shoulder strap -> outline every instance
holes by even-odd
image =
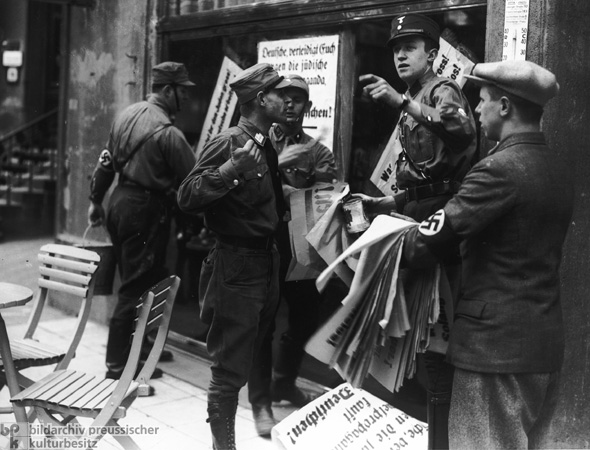
[[[127,164],[133,156],[151,137],[168,127],[172,125],[171,123],[167,123],[158,127],[152,132],[145,135],[129,154],[125,160],[121,163],[120,170],[122,171]]]

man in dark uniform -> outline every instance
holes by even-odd
[[[165,264],[166,251],[170,230],[171,209],[174,201],[174,191],[194,166],[195,158],[191,148],[181,131],[172,125],[173,118],[188,98],[187,87],[194,86],[184,65],[176,62],[165,62],[152,67],[152,93],[147,100],[131,105],[122,111],[114,121],[106,147],[101,153],[91,181],[91,203],[88,213],[89,222],[94,226],[100,226],[106,219],[102,201],[114,178],[118,174],[118,183],[110,198],[106,220],[106,226],[113,244],[121,280],[117,303],[110,322],[106,354],[107,377],[119,379],[127,360],[137,301],[143,292],[168,274]]]
[[[558,93],[558,87],[554,74],[530,61],[503,61],[476,65],[470,78],[481,87],[479,104],[476,109],[482,128],[488,139],[500,142],[466,176],[458,193],[440,210],[406,234],[404,257],[411,266],[420,267],[444,260],[455,252],[459,242],[463,261],[463,277],[462,294],[456,307],[448,354],[448,359],[455,367],[449,427],[451,449],[489,449],[544,448],[549,444],[550,423],[556,407],[559,376],[564,354],[564,331],[561,308],[559,271],[563,245],[572,215],[574,197],[572,184],[566,175],[570,169],[547,145],[540,127],[544,105]]]
[[[271,361],[268,352],[260,352],[266,334],[274,322],[279,299],[279,256],[275,242],[275,234],[285,211],[276,152],[268,138],[268,132],[273,122],[284,121],[284,103],[281,89],[286,83],[269,64],[256,64],[237,75],[230,86],[239,99],[241,116],[237,125],[221,132],[205,146],[194,168],[181,185],[177,196],[180,209],[189,214],[204,212],[206,226],[216,235],[216,244],[202,264],[199,288],[202,303],[201,319],[211,327],[207,337],[207,349],[212,358],[211,379],[208,391],[208,413],[215,449],[235,449],[235,417],[240,389],[245,385],[252,367],[254,380],[267,389],[257,389],[257,398],[250,398],[257,431],[260,435],[268,435],[275,423],[271,407],[270,391]]]
[[[396,211],[420,222],[443,206],[458,189],[463,178],[469,169],[477,145],[475,123],[469,104],[460,87],[450,79],[436,76],[432,68],[438,53],[440,33],[438,24],[426,16],[415,14],[408,14],[396,18],[392,21],[391,36],[387,44],[392,49],[395,66],[398,74],[408,87],[406,93],[399,93],[383,79],[372,74],[362,75],[359,81],[364,85],[363,93],[375,101],[383,103],[400,110],[400,119],[393,133],[398,133],[402,150],[396,164],[397,187],[402,191],[393,197],[371,198],[360,194],[367,211],[371,215]],[[420,355],[427,372],[427,412],[429,428],[429,448],[448,448],[448,415],[452,383],[452,366],[446,363],[444,353],[427,352],[424,356]],[[447,264],[445,268],[454,296],[458,288],[460,271],[457,264]],[[450,298],[441,300],[451,304],[454,299]],[[424,365],[418,364],[419,371]]]
[[[273,379],[271,387],[271,393],[273,401],[285,400],[299,407],[303,406],[313,398],[297,387],[296,381],[304,355],[304,345],[318,327],[321,297],[315,286],[315,280],[311,279],[285,282],[292,256],[288,227],[288,222],[284,222],[279,230],[278,243],[281,260],[280,278],[281,282],[281,295],[288,305],[288,329],[281,335],[277,357],[273,365]],[[309,99],[309,88],[305,80],[299,75],[291,74],[284,77],[292,84],[283,89],[286,103],[286,122],[274,124],[270,132],[270,138],[278,154],[279,164],[283,185],[283,193],[287,202],[289,196],[294,190],[308,188],[317,183],[332,183],[337,177],[334,154],[318,140],[311,137],[303,131],[304,115],[310,111],[313,102]]]

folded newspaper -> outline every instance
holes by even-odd
[[[290,194],[291,220],[289,224],[290,237],[293,257],[287,277],[287,281],[303,279],[314,279],[347,248],[351,245],[355,238],[346,231],[340,203],[349,192],[349,187],[347,183],[338,182],[333,184],[319,183],[310,188],[297,190]],[[353,271],[349,266],[355,262],[351,259],[337,268],[335,273],[348,285],[352,279]]]
[[[414,376],[416,352],[425,352],[429,345],[431,328],[436,324],[440,310],[439,295],[440,265],[428,270],[414,271],[400,270],[400,263],[405,235],[410,228],[419,225],[396,217],[381,215],[374,219],[369,229],[332,262],[320,275],[315,284],[321,292],[338,266],[351,255],[360,254],[349,292],[338,309],[307,343],[306,352],[333,368],[354,387],[360,387],[369,373],[390,391],[398,391],[404,379]]]

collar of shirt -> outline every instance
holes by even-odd
[[[167,117],[171,118],[168,109],[166,105],[160,97],[154,94],[149,94],[146,100],[146,101],[151,104],[159,108]]]
[[[509,136],[500,142],[495,146],[488,152],[488,156],[493,154],[498,153],[512,146],[517,145],[523,144],[540,145],[546,145],[546,140],[543,132],[525,132],[521,133],[516,133]]]
[[[409,90],[408,90],[412,98],[416,96],[416,95],[423,87],[425,85],[433,78],[436,76],[432,70],[429,70],[418,80],[411,86]]]
[[[286,141],[288,137],[292,143],[300,143],[303,137],[303,132],[301,131],[293,135],[289,136],[284,132],[278,124],[274,124],[272,128],[272,132],[274,133],[274,141],[279,142]]]
[[[260,130],[257,126],[245,117],[241,116],[237,125],[240,128],[257,141],[261,137],[265,139],[268,138],[268,135]]]

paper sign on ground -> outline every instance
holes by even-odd
[[[361,389],[355,389],[349,383],[344,383],[319,397],[304,407],[287,417],[272,429],[272,440],[281,450],[337,450],[341,449],[352,450],[370,450],[409,449],[424,449],[428,448],[427,425],[397,409],[373,395]]]

